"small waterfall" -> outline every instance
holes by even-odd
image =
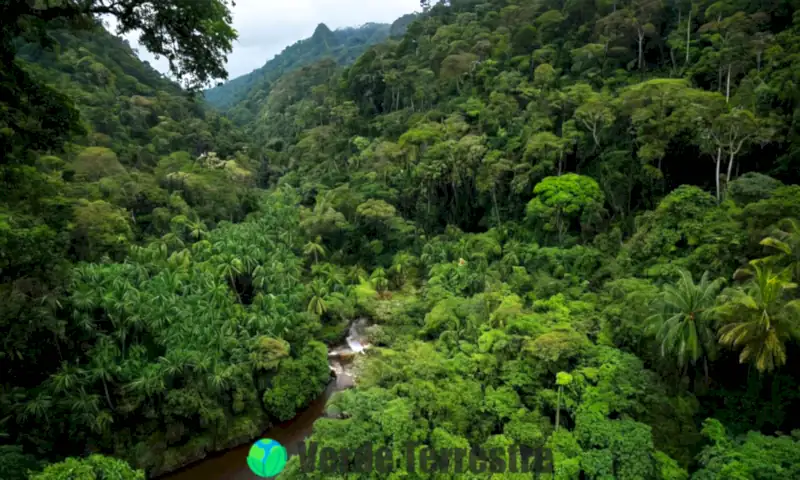
[[[358,339],[357,335],[350,333],[346,339],[349,349],[354,353],[362,353],[365,348]]]
[[[338,357],[361,353],[369,347],[369,344],[364,342],[365,339],[363,331],[368,323],[366,318],[360,318],[351,324],[346,339],[346,346],[331,351],[328,355]]]
[[[361,343],[364,338],[364,330],[367,325],[367,319],[363,318],[360,318],[351,324],[346,341],[350,349],[354,353],[362,353],[368,346],[368,344]]]
[[[365,330],[368,325],[367,319],[363,318],[359,318],[350,325],[345,343],[337,348],[331,350],[328,355],[330,369],[332,373],[336,378],[337,389],[342,389],[349,388],[355,385],[354,357],[362,353],[370,346],[366,339]]]

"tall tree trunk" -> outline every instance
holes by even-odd
[[[716,159],[716,187],[717,201],[719,202],[721,199],[720,183],[721,165],[722,148],[718,146],[718,151]]]
[[[237,289],[235,280],[232,271],[229,276],[230,276],[231,283],[231,287],[233,290],[240,304],[242,303],[242,301],[239,293]]]
[[[674,53],[674,49],[670,48],[669,50],[670,54],[670,59],[672,67],[671,75],[675,75],[676,74],[678,69]]]
[[[427,196],[427,214],[428,218],[430,216],[431,200],[431,193],[433,193],[429,190],[427,193],[426,198]],[[430,189],[430,184],[429,187]]]
[[[113,412],[114,408],[114,407],[111,400],[107,384],[104,378],[101,377],[101,379],[104,389],[105,394],[109,407]]]
[[[731,77],[732,64],[729,64],[728,67],[727,75],[726,96],[726,103],[728,103],[730,98]]]
[[[690,50],[691,28],[691,17],[692,9],[690,5],[690,10],[688,16],[687,22],[686,37],[686,48],[685,65],[688,66],[690,59]]]
[[[727,171],[726,184],[727,186],[727,183],[730,183],[734,161],[735,156],[733,152],[732,152],[730,156],[729,163]]]
[[[493,203],[495,216],[497,225],[499,226],[500,224],[500,219],[498,206],[496,198],[496,192],[494,186],[493,186],[491,190],[492,199]]]
[[[643,49],[644,31],[641,29],[639,29],[638,34],[638,69],[641,71],[643,67]]]

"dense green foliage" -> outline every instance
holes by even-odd
[[[63,462],[49,466],[41,473],[30,476],[31,480],[92,480],[107,479],[130,480],[144,480],[144,473],[140,471],[133,471],[124,461],[103,457],[99,455],[93,455],[83,460],[70,458]]]
[[[268,424],[290,418],[321,391],[328,379],[325,344],[339,341],[353,318],[369,316],[371,349],[357,360],[358,386],[334,396],[310,439],[331,447],[388,446],[401,458],[409,441],[438,448],[527,446],[552,448],[557,479],[780,479],[800,476],[800,351],[800,242],[797,127],[800,17],[792,3],[755,4],[728,0],[714,3],[453,0],[431,5],[399,37],[369,48],[348,68],[328,59],[285,73],[229,110],[248,110],[242,132],[129,59],[129,51],[99,31],[69,42],[57,58],[20,48],[19,62],[74,100],[90,133],[49,148],[20,143],[3,171],[9,189],[2,206],[3,339],[0,465],[10,465],[19,478],[49,462],[94,451],[117,456],[152,475],[255,436]],[[66,469],[130,479],[140,475],[109,459],[95,456],[52,464],[34,478],[62,478]],[[282,477],[310,478],[293,457]],[[434,473],[406,472],[404,462],[391,478],[434,478]],[[126,68],[141,72],[135,88],[120,84]],[[116,109],[94,109],[97,94]]]
[[[3,46],[13,55],[18,76],[3,77],[4,86],[29,92],[44,88],[49,98],[27,98],[26,109],[16,109],[3,98],[3,160],[0,170],[4,193],[0,202],[0,335],[0,429],[2,478],[27,478],[26,471],[41,469],[43,463],[89,452],[114,453],[150,473],[174,469],[192,460],[251,438],[271,423],[289,418],[324,390],[329,374],[325,345],[313,340],[320,323],[308,313],[301,281],[303,262],[295,253],[302,239],[297,212],[274,199],[265,204],[257,188],[258,159],[251,157],[241,134],[223,117],[211,111],[138,59],[127,44],[90,20],[80,27],[55,19],[46,26],[46,43],[28,32]],[[113,462],[93,457],[83,463],[72,461],[47,469],[40,478],[141,478]],[[56,124],[44,140],[35,128],[46,124],[54,107],[64,110],[74,123],[69,129]],[[256,210],[265,214],[236,225]],[[189,5],[187,15],[202,2]]]
[[[768,460],[773,441],[791,457],[798,439],[779,435],[797,428],[797,340],[800,312],[796,288],[796,219],[800,205],[796,174],[795,15],[790,6],[768,7],[730,2],[703,4],[455,1],[433,6],[399,39],[371,48],[346,70],[322,63],[286,77],[261,106],[260,119],[248,126],[266,149],[271,180],[299,191],[307,208],[306,232],[330,263],[371,270],[375,290],[386,277],[388,290],[363,305],[378,325],[372,329],[376,347],[364,362],[358,388],[333,399],[334,418],[318,420],[312,440],[336,447],[356,448],[366,441],[389,446],[401,456],[407,440],[437,447],[464,445],[505,446],[515,442],[554,449],[557,478],[729,478],[790,478],[798,461]],[[731,433],[712,436],[700,423],[723,421]],[[748,467],[737,463],[740,455],[752,455]]]

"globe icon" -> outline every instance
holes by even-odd
[[[281,444],[274,440],[270,439],[260,439],[252,445],[248,454],[247,461],[249,467],[258,476],[267,478],[275,476],[282,471],[286,464],[287,460],[287,451]]]

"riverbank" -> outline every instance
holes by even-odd
[[[246,458],[252,444],[257,438],[252,438],[235,447],[213,453],[200,460],[187,465],[178,470],[157,477],[161,480],[218,480],[222,479],[239,480],[255,480],[259,478],[251,472],[246,463]],[[286,447],[289,454],[295,454],[297,442],[301,442],[311,434],[314,422],[324,414],[328,399],[339,389],[338,378],[332,376],[331,381],[323,393],[293,419],[270,428],[262,434],[258,438],[270,438],[276,440]]]
[[[258,480],[257,476],[252,473],[246,463],[246,458],[252,443],[259,438],[271,438],[285,446],[289,455],[297,454],[297,445],[311,435],[314,422],[325,415],[326,403],[335,392],[353,387],[355,383],[355,377],[351,368],[353,357],[365,351],[369,346],[364,340],[364,331],[367,325],[366,319],[361,318],[351,324],[345,342],[329,351],[328,360],[331,371],[330,381],[323,392],[304,409],[298,412],[294,418],[271,427],[256,437],[249,437],[237,443],[186,461],[181,467],[167,472],[160,472],[150,477],[162,480]]]

